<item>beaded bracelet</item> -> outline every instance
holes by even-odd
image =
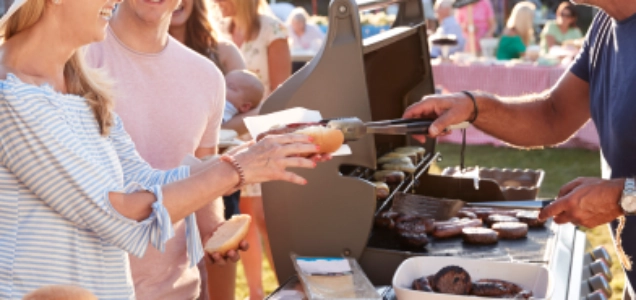
[[[467,91],[462,91],[462,93],[469,97],[472,101],[474,106],[474,116],[470,121],[469,119],[469,123],[474,123],[476,120],[478,116],[478,108],[476,100],[474,96],[471,92]]]
[[[245,175],[243,169],[240,164],[236,161],[234,157],[227,155],[223,155],[219,158],[223,161],[228,163],[235,169],[239,176],[239,181],[235,188],[240,189],[245,183]]]

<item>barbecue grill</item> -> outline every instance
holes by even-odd
[[[418,255],[457,256],[506,261],[531,262],[547,265],[554,274],[556,288],[553,299],[584,299],[595,290],[606,289],[611,276],[605,269],[602,260],[610,261],[605,249],[597,249],[592,256],[584,233],[569,225],[561,226],[549,223],[542,229],[530,230],[527,240],[501,241],[496,246],[468,246],[457,240],[433,241],[424,249],[417,251],[403,249],[391,234],[373,230],[374,215],[378,209],[374,185],[368,181],[377,167],[375,158],[398,147],[417,144],[414,140],[404,136],[368,135],[350,144],[353,155],[336,157],[312,170],[294,170],[309,181],[305,187],[277,181],[263,184],[264,208],[276,273],[280,282],[293,278],[295,273],[290,257],[291,252],[306,256],[346,256],[356,258],[374,285],[381,286],[390,285],[392,276],[400,263],[407,258]],[[329,28],[323,47],[307,65],[296,73],[272,94],[261,109],[264,114],[295,107],[301,107],[320,111],[325,118],[356,117],[365,122],[400,118],[407,106],[434,92],[434,86],[421,0],[332,0],[329,9]],[[428,174],[428,167],[440,155],[435,153],[435,139],[429,139],[425,145],[427,155],[418,162],[418,176],[409,176],[395,188],[387,203],[397,191],[443,198],[451,198],[473,201],[505,200],[499,185],[492,181],[480,181],[476,190],[472,179],[447,177]],[[399,11],[395,22],[390,30],[365,40],[361,39],[359,11],[379,8],[392,4],[399,4]],[[391,290],[386,288],[386,299],[392,299]],[[596,260],[599,260],[592,269],[589,264]],[[597,293],[592,299],[604,299]]]

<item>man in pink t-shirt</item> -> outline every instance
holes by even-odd
[[[201,157],[216,154],[220,125],[224,108],[225,90],[223,75],[210,60],[192,51],[168,35],[171,14],[179,4],[179,0],[166,0],[155,2],[144,0],[129,0],[120,4],[110,24],[106,40],[89,46],[88,61],[92,66],[104,68],[114,80],[115,102],[115,111],[122,119],[141,156],[155,168],[162,169],[174,168],[189,154]],[[142,259],[130,256],[131,270],[137,298],[142,300],[171,299],[197,299],[200,295],[200,276],[198,268],[189,266],[186,248],[185,223],[181,221],[174,224],[175,237],[168,242],[164,254],[150,246]],[[196,212],[197,222],[202,238],[211,236],[216,226],[224,219],[222,199]],[[238,257],[234,252],[229,259],[237,261]]]

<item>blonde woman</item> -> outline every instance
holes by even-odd
[[[519,2],[514,7],[509,18],[502,36],[501,36],[497,50],[496,56],[498,60],[507,60],[521,58],[524,54],[526,50],[526,47],[534,43],[534,19],[535,5],[530,2]]]
[[[306,184],[305,179],[284,170],[288,167],[314,168],[315,161],[289,156],[317,149],[306,137],[295,135],[278,136],[193,167],[180,167],[166,171],[154,170],[139,156],[119,117],[112,112],[110,90],[104,79],[95,71],[85,66],[81,46],[105,39],[107,25],[115,6],[121,0],[16,0],[0,22],[0,29],[4,34],[4,42],[0,47],[0,189],[0,299],[20,299],[29,292],[46,285],[76,285],[88,290],[100,299],[135,299],[126,252],[139,257],[143,257],[149,244],[161,251],[174,234],[172,223],[184,219],[188,228],[187,241],[188,255],[192,267],[201,259],[203,252],[193,213],[217,198],[245,184],[274,180],[285,180],[298,184]]]

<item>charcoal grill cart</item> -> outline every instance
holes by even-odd
[[[559,226],[549,222],[544,229],[531,230],[527,239],[514,241],[501,241],[495,246],[468,246],[457,240],[433,241],[422,251],[405,251],[389,234],[373,231],[374,215],[378,207],[374,187],[368,179],[377,168],[376,158],[397,147],[415,145],[415,141],[403,136],[375,136],[365,137],[349,144],[353,155],[336,157],[312,170],[295,170],[309,181],[305,187],[277,181],[263,184],[264,209],[277,277],[282,284],[296,275],[289,254],[293,252],[305,256],[346,256],[356,258],[374,285],[389,286],[395,270],[402,261],[413,256],[453,256],[516,262],[531,262],[545,264],[553,273],[555,288],[553,299],[559,300],[586,299],[593,291],[607,289],[611,276],[603,261],[610,260],[603,248],[592,252],[584,233],[569,225]],[[329,9],[329,29],[322,48],[313,59],[272,94],[261,109],[264,114],[290,108],[299,107],[320,111],[325,118],[356,117],[364,121],[370,121],[400,118],[407,106],[435,92],[421,0],[332,0]],[[479,189],[475,189],[472,180],[432,175],[426,171],[432,159],[436,159],[435,140],[429,140],[425,146],[427,153],[418,163],[418,170],[424,169],[423,175],[418,178],[407,177],[397,190],[430,196],[479,201],[504,200],[501,190],[495,182],[479,181]],[[392,4],[400,5],[392,29],[362,41],[358,12],[383,7]],[[418,180],[413,189],[404,190],[411,180]],[[390,289],[386,289],[387,299],[391,299]],[[604,299],[597,294],[588,299]]]

